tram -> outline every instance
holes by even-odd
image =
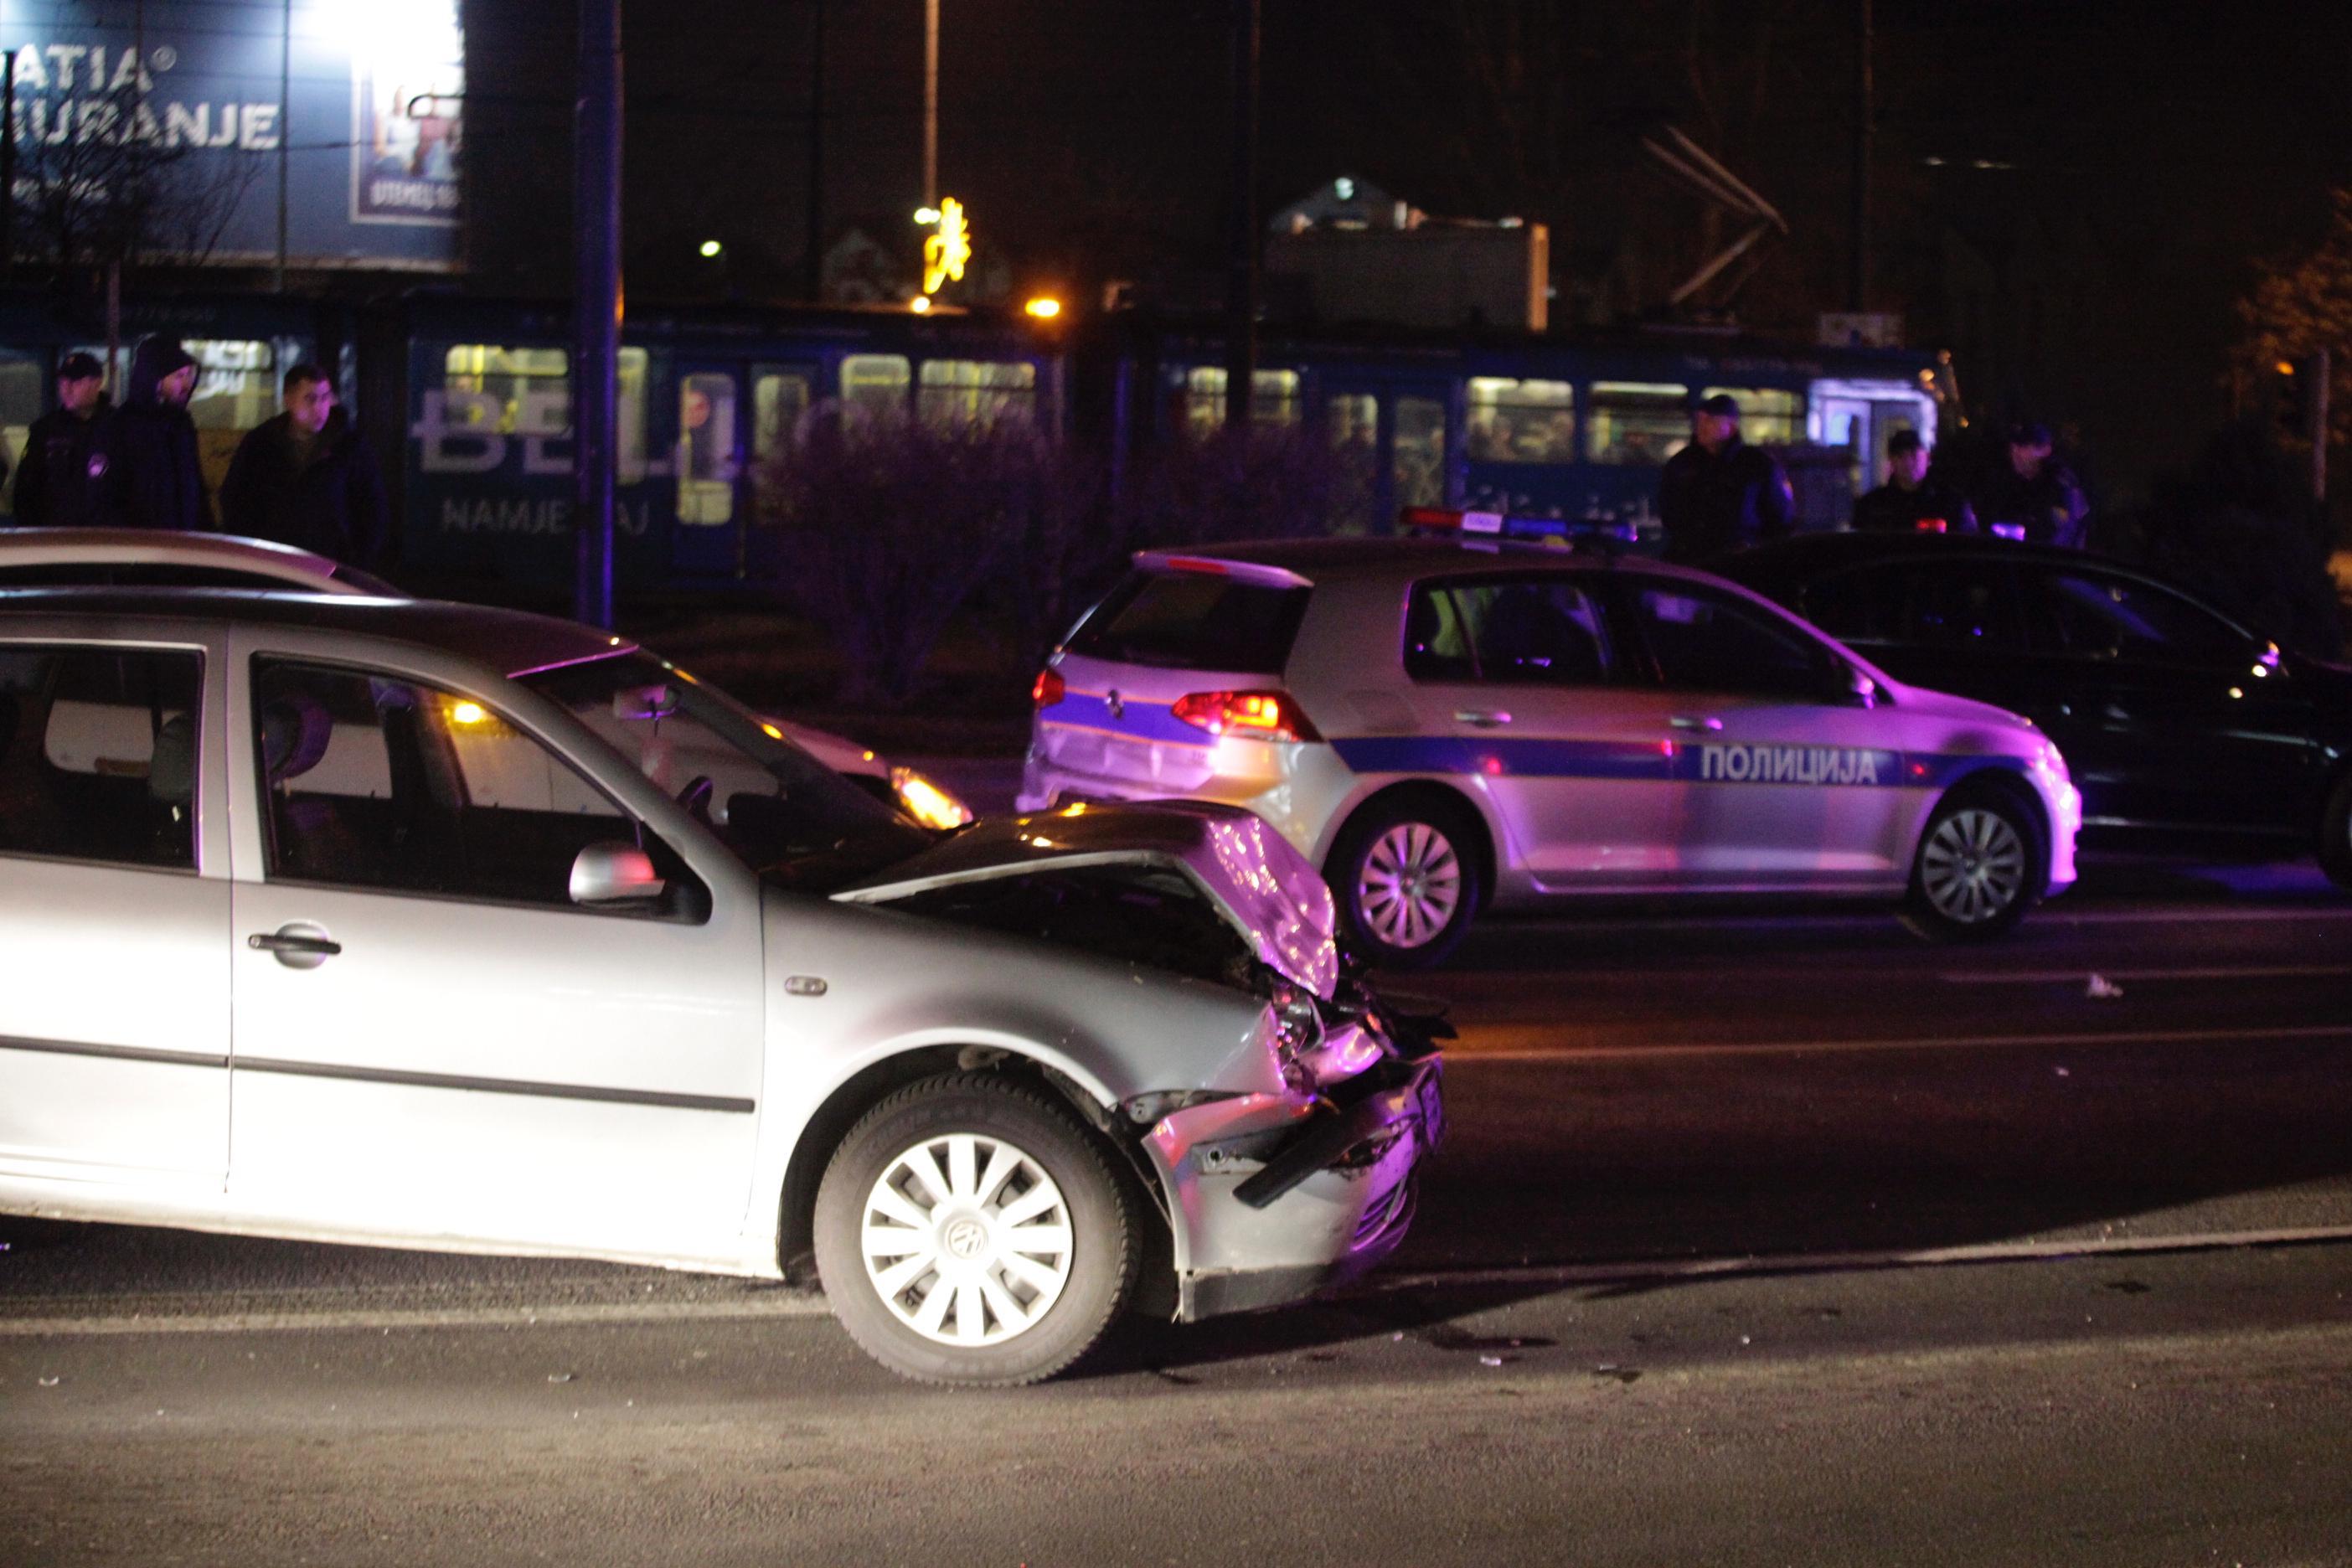
[[[1934,442],[1940,404],[1933,360],[1922,352],[1794,346],[1703,329],[1627,330],[1575,337],[1269,326],[1260,336],[1252,420],[1325,443],[1355,477],[1341,529],[1381,532],[1405,506],[1471,507],[1560,518],[1654,543],[1658,468],[1688,437],[1688,407],[1721,391],[1740,399],[1747,439],[1782,450],[1798,479],[1801,515],[1810,526],[1837,526],[1897,428]],[[1225,417],[1225,343],[1214,328],[1129,312],[1070,328],[1004,314],[708,307],[648,310],[630,315],[618,363],[616,579],[625,590],[721,588],[754,570],[758,476],[813,410],[938,422],[1015,418],[1101,451],[1115,477],[1154,449],[1213,432]],[[305,359],[328,368],[377,452],[395,509],[396,571],[414,583],[562,590],[572,574],[568,305],[419,293],[369,302],[278,296],[126,299],[117,366],[142,334],[177,335],[204,368],[192,405],[207,484],[216,488],[241,435],[277,412],[283,370]],[[0,447],[13,470],[30,423],[54,398],[54,367],[68,352],[105,352],[89,311],[20,293],[0,297]]]

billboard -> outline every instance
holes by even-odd
[[[156,242],[218,262],[382,267],[445,270],[457,264],[464,67],[457,0],[0,0],[0,38],[13,48],[19,249],[38,245],[42,200],[57,205],[59,191],[101,191],[144,180],[157,191]]]

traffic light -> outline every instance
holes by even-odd
[[[2317,431],[2325,399],[2326,355],[2315,353],[2278,360],[2273,367],[2276,376],[2274,411],[2277,429],[2282,436],[2302,442],[2313,440]]]

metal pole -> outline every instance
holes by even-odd
[[[15,51],[9,47],[0,69],[0,277],[13,277],[16,256],[15,231],[16,146]]]
[[[807,247],[804,278],[804,296],[811,304],[823,302],[824,169],[824,121],[825,89],[825,0],[814,0],[811,56],[811,103],[808,148]]]
[[[1858,313],[1865,309],[1869,287],[1871,229],[1870,177],[1873,156],[1874,92],[1873,76],[1874,34],[1873,0],[1858,0],[1852,213],[1852,253],[1848,310]]]
[[[277,206],[277,252],[274,284],[276,293],[286,291],[289,244],[289,162],[290,155],[290,48],[292,0],[285,0],[282,12],[280,97],[278,118],[278,146]]]
[[[576,347],[571,370],[575,492],[575,618],[601,627],[613,624],[616,361],[624,305],[620,268],[622,119],[621,0],[581,0],[575,142]]]
[[[1225,426],[1245,432],[1251,415],[1257,355],[1256,320],[1258,311],[1260,241],[1256,195],[1261,0],[1235,0],[1234,36],[1234,141],[1231,195],[1231,224],[1227,313]]]
[[[926,0],[922,194],[922,206],[936,209],[939,203],[937,169],[938,76],[940,0]]]

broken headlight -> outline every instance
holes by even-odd
[[[1288,982],[1279,982],[1274,986],[1268,1005],[1266,1033],[1286,1084],[1297,1092],[1315,1093],[1318,1078],[1312,1058],[1324,1042],[1324,1025],[1315,994]]]

